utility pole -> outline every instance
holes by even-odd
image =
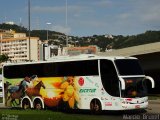
[[[30,0],[28,0],[28,28],[29,32],[28,30],[29,42],[29,62],[31,60],[31,56],[30,43]]]
[[[2,39],[2,34],[0,34],[0,55],[2,55],[2,41],[3,37]]]

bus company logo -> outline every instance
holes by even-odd
[[[79,93],[95,93],[96,91],[96,89],[80,89]]]
[[[84,80],[81,76],[78,81],[79,85],[82,86],[84,85]]]

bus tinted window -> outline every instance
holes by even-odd
[[[137,59],[119,59],[115,60],[115,63],[119,72],[120,75],[144,75],[144,73]]]
[[[70,62],[56,63],[56,68],[58,76],[71,76],[69,75],[80,76],[94,75],[98,75],[98,61],[96,60],[88,60],[86,61],[78,61]]]
[[[71,61],[65,62],[47,63],[27,64],[21,65],[5,66],[3,70],[4,70],[4,77],[9,78],[22,78],[26,76],[38,75],[36,76],[41,77],[53,77],[70,76],[83,76],[98,75],[98,61],[96,60],[88,60],[84,61]]]
[[[119,82],[116,70],[115,69],[113,62],[109,60],[102,60],[100,61],[100,65],[101,77],[103,86],[108,94],[109,94],[113,96],[120,96],[119,91]]]

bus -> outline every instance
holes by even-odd
[[[154,88],[155,84],[153,79],[150,77],[145,75],[141,67],[137,58],[133,57],[123,57],[119,56],[115,57],[108,57],[92,55],[78,55],[80,56],[65,57],[55,58],[51,60],[34,62],[5,64],[3,67],[2,77],[3,83],[3,105],[7,107],[21,107],[25,109],[33,108],[35,109],[54,108],[67,109],[90,110],[96,112],[107,110],[128,110],[143,109],[147,108],[148,104],[147,89],[146,80],[151,82],[151,87]]]
[[[3,96],[2,93],[2,75],[0,73],[0,98],[1,100]]]

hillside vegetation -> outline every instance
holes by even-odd
[[[106,48],[109,49],[117,49],[134,46],[151,43],[156,42],[160,42],[160,31],[145,31],[147,32],[136,35],[125,36],[121,35],[112,35],[112,38],[108,37],[106,36],[108,35],[96,35],[84,37],[71,36],[67,37],[69,38],[68,42],[69,44],[73,44],[77,46],[81,46],[96,45],[99,47],[102,52],[106,50]],[[64,33],[57,32],[53,31],[48,31],[49,39],[49,43],[52,44],[61,45],[65,46],[66,42],[66,38]],[[25,32],[28,36],[28,32],[27,28],[21,26],[15,25],[4,24],[0,24],[0,29],[10,30],[11,29],[16,31],[17,32]],[[41,39],[39,40],[45,41],[47,37],[47,30],[32,30],[31,32],[31,36],[38,37]]]

